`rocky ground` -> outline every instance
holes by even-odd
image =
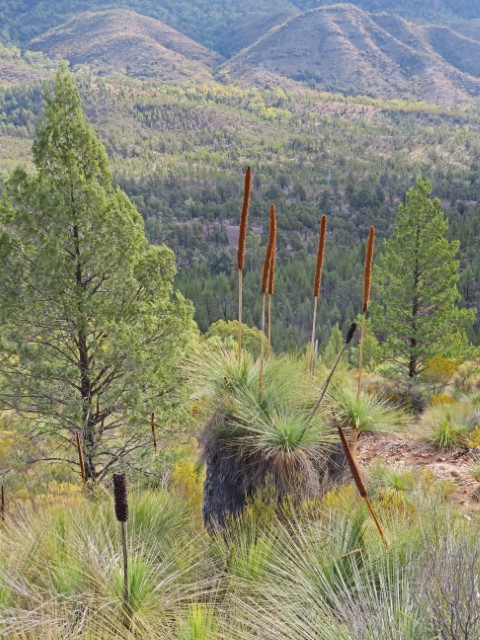
[[[433,445],[422,441],[412,435],[401,436],[383,435],[372,433],[364,433],[360,439],[357,452],[358,460],[362,466],[367,467],[375,461],[380,459],[387,464],[394,466],[400,469],[421,470],[427,468],[433,476],[443,481],[450,481],[457,487],[451,496],[467,508],[480,509],[480,483],[472,476],[472,467],[475,463],[480,464],[480,448],[470,450],[466,448],[447,451],[438,449]]]

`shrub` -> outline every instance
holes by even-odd
[[[223,349],[201,351],[190,362],[190,376],[195,398],[204,403],[204,417],[208,418],[201,441],[207,470],[204,494],[204,516],[207,526],[223,525],[228,514],[237,514],[243,510],[247,501],[268,482],[273,482],[280,497],[311,498],[323,491],[322,481],[342,467],[344,456],[339,456],[336,447],[336,437],[322,410],[314,412],[319,392],[316,379],[307,373],[303,361],[291,357],[269,357],[263,369],[263,393],[259,395],[260,364],[244,353],[239,363],[236,352]]]
[[[391,433],[397,431],[406,424],[407,417],[403,411],[390,402],[366,393],[361,394],[358,400],[356,393],[351,389],[337,386],[332,393],[333,399],[333,417],[344,427],[348,427],[363,432],[376,432]]]
[[[460,365],[453,378],[452,382],[455,389],[464,394],[474,394],[480,392],[480,359],[475,359],[477,360],[468,361]]]
[[[376,377],[369,382],[369,392],[379,398],[400,407],[404,410],[418,414],[422,412],[428,405],[430,394],[423,383],[417,380],[407,380],[393,376],[392,371],[387,371],[388,377]]]
[[[421,435],[427,440],[433,443],[440,448],[450,449],[462,445],[467,445],[469,435],[471,428],[471,423],[472,405],[468,402],[460,402],[453,405],[442,405],[434,406],[427,410],[421,418],[420,423]]]
[[[437,355],[427,360],[422,376],[425,381],[432,389],[433,393],[437,395],[442,393],[452,379],[455,373],[458,371],[459,365],[458,361]]]

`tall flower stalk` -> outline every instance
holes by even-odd
[[[271,355],[272,318],[272,304],[275,287],[275,271],[276,249],[276,237],[277,231],[276,212],[275,212],[272,231],[273,236],[272,245],[272,250],[269,270],[268,289],[268,354]]]
[[[126,534],[126,525],[129,515],[126,477],[124,472],[118,472],[113,474],[113,485],[115,512],[116,518],[120,524],[121,530],[122,545],[123,565],[123,573],[124,583],[123,598],[125,613],[129,614],[129,589],[128,566],[128,552]]]
[[[365,330],[366,321],[370,297],[374,247],[375,241],[375,228],[371,225],[369,232],[365,259],[363,293],[363,299],[362,314],[363,312],[359,352],[359,368],[357,394],[357,400],[359,399],[361,391],[361,387],[363,367],[363,353]]]
[[[243,203],[240,221],[238,247],[237,256],[238,278],[238,356],[239,362],[241,357],[242,341],[242,322],[243,300],[243,275],[245,260],[246,239],[251,191],[252,171],[248,166],[245,174]]]
[[[327,216],[323,215],[321,219],[318,244],[315,275],[313,292],[314,296],[314,307],[310,351],[309,372],[313,373],[313,366],[315,346],[315,342],[317,318],[318,300],[320,295],[322,274],[325,249],[327,225]]]
[[[269,233],[262,275],[262,301],[261,334],[261,354],[260,361],[259,384],[259,396],[262,397],[263,389],[263,375],[265,355],[265,340],[266,308],[266,298],[269,287],[273,255],[275,251],[276,233],[276,208],[273,203],[270,208],[269,219]]]

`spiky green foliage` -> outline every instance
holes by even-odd
[[[455,404],[440,405],[429,408],[421,417],[419,428],[420,436],[428,440],[441,448],[449,449],[467,443],[469,434],[474,425],[472,422],[472,415],[474,411],[471,403],[467,401],[463,401]]]
[[[336,420],[343,426],[363,432],[372,432],[391,433],[399,430],[407,423],[407,417],[403,411],[388,401],[366,393],[357,398],[356,393],[348,386],[337,386],[332,390],[333,412]]]
[[[392,544],[386,552],[365,508],[358,500],[353,486],[339,487],[320,500],[296,511],[265,508],[265,502],[252,503],[226,534],[207,537],[199,528],[195,513],[179,496],[160,491],[141,493],[132,492],[129,526],[131,614],[126,621],[122,607],[121,559],[118,550],[118,530],[110,494],[97,492],[94,500],[86,500],[79,491],[56,500],[37,501],[34,509],[18,502],[12,506],[11,519],[0,531],[0,636],[9,640],[64,640],[164,639],[169,640],[271,640],[278,638],[292,640],[436,640],[449,629],[469,628],[468,638],[478,638],[480,620],[477,603],[479,579],[478,521],[446,502],[432,481],[416,477],[417,491],[411,491],[409,510],[378,500],[377,505]]]
[[[224,440],[242,446],[251,453],[258,453],[264,456],[299,456],[317,446],[334,443],[334,436],[323,412],[311,415],[319,393],[318,383],[304,372],[304,363],[293,357],[272,357],[265,363],[263,395],[259,400],[258,389],[260,366],[249,354],[244,353],[240,363],[234,351],[222,348],[202,350],[188,364],[190,382],[194,390],[193,399],[203,405],[203,416],[212,415],[217,416],[211,428]]]
[[[60,637],[60,615],[63,611],[64,625],[71,628],[72,639],[80,636],[109,638],[126,637],[174,637],[172,630],[185,619],[192,605],[200,599],[202,591],[212,584],[215,571],[211,562],[203,553],[201,539],[196,539],[191,528],[186,535],[186,528],[191,518],[188,508],[169,497],[158,493],[133,496],[131,519],[129,523],[129,546],[131,551],[129,579],[130,605],[130,630],[122,629],[122,600],[123,580],[121,556],[118,552],[118,528],[115,524],[111,502],[103,500],[89,504],[81,497],[44,507],[44,513],[27,512],[21,520],[2,532],[2,547],[10,550],[8,569],[4,564],[0,569],[0,580],[3,604],[9,603],[9,610],[1,609],[0,635],[14,633],[27,635],[36,626],[36,637]]]

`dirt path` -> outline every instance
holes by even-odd
[[[400,437],[366,433],[362,435],[358,447],[358,458],[361,466],[368,466],[377,460],[399,468],[418,470],[426,468],[439,480],[450,481],[455,484],[456,489],[452,495],[459,503],[473,508],[480,509],[480,483],[475,480],[471,472],[472,465],[476,462],[480,465],[480,453],[479,449],[471,450],[465,450],[439,451],[435,446],[417,439],[413,436]]]

